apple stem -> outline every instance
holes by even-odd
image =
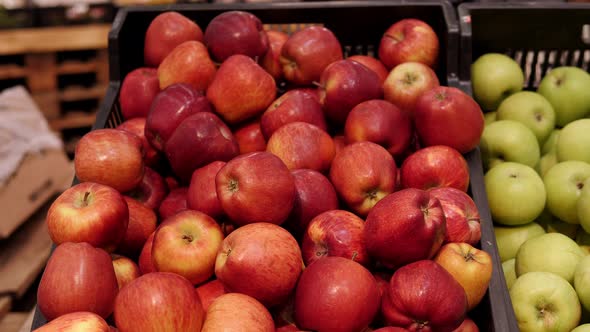
[[[193,241],[193,237],[190,235],[184,235],[183,234],[182,239],[188,241],[186,242],[191,243]]]
[[[313,81],[312,84],[317,87],[319,88],[323,88],[323,87],[319,82],[315,81]]]
[[[475,258],[473,254],[474,253],[468,252],[465,256],[464,254],[465,261],[468,262],[474,260],[475,260]]]
[[[358,255],[358,252],[354,251],[356,252],[353,252],[353,254],[351,258],[352,261],[356,261],[355,260]]]
[[[90,192],[88,191],[86,191],[84,195],[83,202],[83,206],[87,206],[89,205],[89,201],[88,203]]]
[[[584,184],[583,182],[579,182],[578,184],[577,182],[577,188],[581,190],[582,188],[583,190]]]

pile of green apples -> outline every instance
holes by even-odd
[[[580,68],[563,66],[551,69],[541,80],[536,91],[530,89],[524,90],[524,74],[519,64],[505,54],[487,53],[478,58],[471,66],[473,95],[485,112],[485,125],[480,144],[485,174],[485,185],[494,226],[498,249],[513,308],[521,331],[573,331],[577,332],[590,331],[590,219],[590,74]]]

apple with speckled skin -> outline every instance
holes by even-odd
[[[85,331],[100,332],[110,332],[109,327],[106,321],[100,316],[88,311],[83,311],[79,312],[75,312],[63,315],[32,331],[35,332],[52,332],[56,331],[65,332],[81,332]]]
[[[381,84],[383,84],[389,74],[389,70],[385,66],[380,60],[371,56],[365,55],[355,55],[347,57],[347,59],[358,62],[365,66],[371,70],[376,73],[380,80]]]
[[[145,126],[147,121],[146,118],[149,108],[144,117],[135,117],[131,119],[127,120],[120,124],[117,128],[131,133],[137,135],[141,139],[144,153],[144,162],[146,166],[158,168],[160,166],[161,160],[161,154],[153,147],[151,145],[145,136]]]
[[[160,90],[160,88],[156,68],[140,67],[128,73],[125,77],[121,86],[119,101],[123,117],[128,120],[134,118],[145,118],[149,111],[153,100]]]
[[[210,57],[205,45],[198,41],[186,41],[174,48],[163,60],[158,67],[158,77],[160,85],[160,89],[164,89],[174,84],[181,83],[189,84],[197,90],[203,92],[207,90],[216,75],[217,67]]]
[[[201,332],[216,332],[220,331],[229,332],[254,331],[261,332],[275,332],[275,326],[271,315],[267,308],[254,298],[245,294],[235,293],[231,293],[222,295],[213,301],[210,305],[206,313],[206,318]]]
[[[421,94],[441,85],[436,74],[431,68],[424,64],[417,62],[405,62],[394,67],[389,73],[383,85],[384,93],[384,99],[392,103],[406,112],[412,117],[416,103]]]
[[[187,205],[189,209],[200,211],[208,215],[213,218],[218,218],[223,215],[223,211],[217,195],[215,181],[217,173],[227,162],[221,161],[213,161],[213,162],[195,170],[192,175],[187,195]]]
[[[481,220],[478,208],[472,198],[464,192],[455,188],[449,187],[430,188],[429,193],[440,201],[445,217],[446,229],[445,242],[463,242],[472,245],[477,245],[481,238]]]
[[[438,58],[439,48],[439,41],[435,32],[429,24],[423,21],[416,19],[402,19],[389,27],[385,32],[380,42],[378,52],[379,58],[385,65],[388,69],[392,69],[399,64],[412,61],[423,63],[430,67],[436,66]]]
[[[116,277],[119,290],[132,281],[136,279],[141,276],[141,272],[138,266],[134,261],[127,257],[118,255],[114,255],[112,262]]]

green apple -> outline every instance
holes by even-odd
[[[516,280],[517,278],[515,270],[515,259],[511,259],[502,263],[502,268],[506,283],[508,289],[510,289]]]
[[[489,170],[485,175],[484,179],[489,207],[494,221],[503,225],[514,226],[528,224],[537,218],[542,212],[544,208],[546,199],[545,187],[541,178],[531,167],[521,164],[513,162],[504,162]]]
[[[520,163],[528,166],[533,167],[540,161],[540,148],[536,137],[530,129],[521,123],[513,120],[497,120],[484,128],[480,142],[482,160],[486,169],[490,169],[499,164],[506,161],[510,161]]]
[[[590,112],[590,75],[582,69],[575,67],[557,67],[548,72],[540,83],[537,92],[544,96],[552,105],[556,115],[556,126],[561,127],[575,120],[586,117]]]
[[[569,282],[573,282],[575,269],[580,260],[586,256],[584,252],[574,240],[560,233],[548,233],[530,239],[523,243],[517,253],[515,265],[517,276],[521,276],[526,273],[542,271],[557,274]]]
[[[579,298],[582,305],[586,310],[590,310],[590,256],[585,256],[579,263],[575,270],[574,279],[574,286]]]
[[[485,110],[495,110],[503,99],[514,93],[522,90],[524,82],[524,74],[518,63],[511,58],[503,54],[495,53],[490,53],[480,56],[471,66],[471,79],[474,98],[481,106]]]
[[[497,113],[494,111],[490,112],[488,112],[484,113],[484,125],[486,126],[492,123],[497,120]]]
[[[561,277],[552,273],[544,272],[530,272],[519,277],[512,286],[509,291],[512,304],[517,321],[521,332],[569,332],[579,324],[581,313],[581,306],[573,286]]]
[[[555,126],[555,113],[550,103],[541,95],[535,92],[527,91],[520,91],[506,98],[500,105],[497,110],[497,120],[515,120],[527,126],[535,135],[540,145],[542,145],[552,132]]]
[[[582,161],[590,163],[590,119],[580,119],[569,123],[562,129],[558,139],[557,138],[556,151],[557,157],[559,161],[576,160]]]
[[[590,232],[590,177],[583,182],[581,190],[580,195],[576,204],[576,208],[579,220],[582,227],[586,232]]]
[[[504,226],[494,225],[494,231],[496,239],[497,247],[501,261],[506,261],[515,258],[518,250],[525,241],[531,238],[545,234],[545,230],[538,223],[533,222],[519,226]]]
[[[571,331],[572,332],[590,332],[590,324],[582,324],[584,325],[580,325]]]
[[[584,182],[590,175],[590,164],[585,162],[572,160],[558,163],[548,170],[543,179],[547,195],[547,207],[550,212],[559,219],[565,222],[576,224],[580,223],[578,216],[577,205],[578,198],[580,197]]]
[[[558,163],[556,154],[554,153],[548,153],[540,157],[539,161],[535,167],[535,169],[539,174],[542,178],[545,175],[548,170],[556,164]]]
[[[561,131],[561,129],[554,129],[549,136],[543,145],[542,144],[541,154],[545,155],[546,154],[551,153],[555,153],[556,151],[557,140]]]

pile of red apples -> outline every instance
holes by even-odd
[[[310,26],[291,34],[265,30],[261,20],[248,12],[230,11],[216,16],[202,31],[198,24],[177,12],[165,12],[154,18],[145,34],[144,65],[127,74],[120,89],[119,109],[126,121],[116,128],[92,130],[79,141],[75,155],[76,184],[56,199],[47,214],[47,227],[56,246],[38,288],[38,307],[49,322],[36,331],[112,331],[131,332],[234,331],[245,332],[479,331],[469,313],[482,301],[491,278],[492,264],[489,254],[478,249],[481,235],[478,210],[469,194],[469,167],[463,155],[478,146],[484,123],[482,112],[473,99],[458,89],[441,86],[433,69],[438,65],[439,43],[436,33],[423,21],[408,18],[394,23],[383,34],[377,57],[358,55],[344,58],[342,44],[328,27]]]

